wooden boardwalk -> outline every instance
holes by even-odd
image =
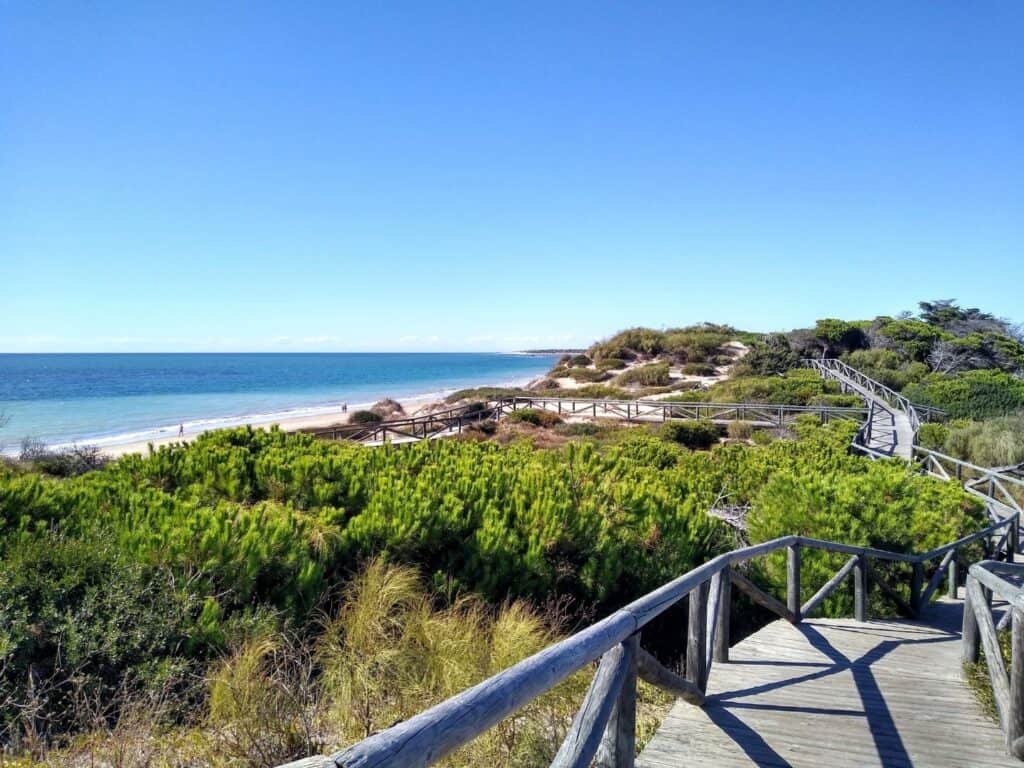
[[[960,635],[962,602],[944,599],[934,603],[921,621],[806,620],[797,626],[779,619],[731,648],[729,663],[716,664],[709,681],[707,701],[703,709],[678,701],[637,760],[637,768],[665,768],[681,766],[794,766],[841,768],[848,766],[1021,766],[1020,762],[1006,754],[1000,726],[986,717],[960,675]]]

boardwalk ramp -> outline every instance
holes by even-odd
[[[730,648],[730,662],[714,666],[704,708],[678,701],[637,760],[637,768],[666,768],[678,766],[844,767],[849,766],[1020,766],[1021,762],[1007,755],[999,725],[987,718],[960,676],[960,632],[963,602],[944,599],[932,605],[922,621],[868,621],[810,619],[798,624],[777,620]]]

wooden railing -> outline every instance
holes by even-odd
[[[940,409],[914,403],[905,396],[878,382],[839,359],[831,358],[808,358],[803,361],[804,365],[815,369],[824,376],[851,384],[863,392],[869,394],[894,408],[906,413],[915,432],[919,429],[922,422],[944,420],[947,414]]]
[[[747,421],[757,426],[783,428],[800,416],[815,415],[823,424],[835,419],[864,419],[866,408],[822,406],[773,405],[752,403],[689,403],[654,400],[623,400],[521,395],[474,403],[424,415],[364,424],[348,424],[309,430],[316,437],[365,443],[379,443],[388,440],[421,440],[443,435],[460,433],[468,426],[526,408],[546,410],[570,417],[612,418],[629,422],[655,422],[706,419],[719,423]]]
[[[1024,760],[1024,589],[1024,566],[985,561],[970,566],[966,582],[962,634],[962,661],[967,664],[979,661],[979,648],[983,649],[992,687],[993,695],[1009,753]],[[1009,673],[1004,661],[991,608],[993,595],[1006,602],[1006,611],[1000,625],[1011,627],[1011,655]]]
[[[816,612],[843,581],[854,579],[854,617],[862,622],[868,619],[868,593],[873,583],[906,614],[916,616],[926,608],[945,575],[955,595],[958,550],[981,540],[989,553],[1000,553],[1011,563],[1018,548],[1016,514],[980,531],[923,554],[905,554],[792,535],[722,554],[633,602],[600,621],[447,700],[327,758],[313,758],[294,765],[348,768],[400,768],[427,766],[448,755],[589,664],[598,663],[595,675],[552,765],[561,768],[585,768],[594,762],[603,768],[631,768],[635,762],[636,681],[642,679],[700,707],[714,663],[728,661],[730,604],[733,586],[763,607],[796,624]],[[673,672],[640,646],[641,632],[651,621],[685,599],[689,602],[683,673]],[[787,600],[783,602],[757,586],[736,566],[780,550],[787,550]],[[801,555],[804,548],[849,555],[849,559],[829,581],[801,604]],[[875,560],[910,564],[909,598],[878,574]],[[937,559],[939,564],[928,574],[925,565]]]
[[[439,434],[460,433],[468,426],[495,417],[500,411],[498,402],[474,403],[424,415],[364,424],[345,424],[322,429],[308,430],[316,437],[365,443],[383,442],[387,439],[410,439],[419,440],[428,439]]]
[[[866,408],[813,405],[805,406],[751,403],[683,402],[664,400],[630,400],[557,397],[530,394],[506,398],[491,403],[504,413],[524,408],[545,410],[569,417],[613,418],[630,422],[661,422],[673,420],[694,420],[703,419],[724,423],[735,421],[746,421],[760,426],[782,428],[801,416],[813,415],[824,423],[836,419],[862,420],[868,412]]]

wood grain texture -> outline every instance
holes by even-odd
[[[897,620],[860,623],[850,619],[809,619],[797,625],[778,620],[732,647],[730,663],[717,666],[710,680],[705,708],[676,704],[637,760],[637,768],[676,768],[680,766],[830,768],[1016,767],[1021,764],[1005,752],[1004,738],[998,726],[984,715],[960,676],[959,630],[962,603],[939,599],[925,622]]]

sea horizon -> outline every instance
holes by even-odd
[[[343,405],[354,411],[386,397],[417,404],[441,399],[457,389],[479,386],[521,386],[549,370],[556,354],[520,352],[136,352],[0,353],[0,410],[9,420],[0,430],[0,450],[6,455],[17,454],[26,438],[57,449],[74,445],[92,445],[104,449],[176,437],[180,427],[188,438],[208,430],[246,424],[261,425],[300,420],[342,418]]]

